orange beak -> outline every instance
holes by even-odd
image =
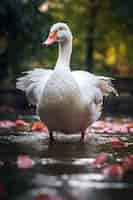
[[[50,32],[50,33],[46,41],[44,41],[42,45],[48,46],[54,43],[55,42],[56,42],[57,37],[56,36],[56,32]]]

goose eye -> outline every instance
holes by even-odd
[[[63,28],[61,27],[59,27],[59,30],[63,30]]]

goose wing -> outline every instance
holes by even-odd
[[[110,94],[111,93],[115,93],[113,94],[118,95],[117,92],[113,86],[111,82],[113,78],[101,76],[95,76],[95,75],[88,72],[82,71],[73,71],[72,74],[79,87],[84,99],[88,106],[89,112],[91,116],[91,123],[92,123],[98,119],[100,117],[103,103],[103,96],[106,96]]]
[[[90,86],[89,87],[90,90],[90,87],[94,87],[99,88],[102,93],[103,96],[107,96],[111,93],[115,94],[117,96],[118,94],[115,88],[113,87],[112,82],[113,79],[111,77],[97,76],[91,73],[84,71],[73,71],[72,74],[74,78],[78,84],[80,88],[86,87]]]
[[[21,77],[17,79],[16,86],[16,88],[21,90],[25,92],[27,97],[29,101],[32,105],[37,105],[44,89],[47,81],[51,75],[53,71],[52,70],[40,69],[35,69],[30,71],[24,72],[24,76]]]

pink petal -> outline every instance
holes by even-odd
[[[132,133],[133,133],[133,128],[129,128],[129,132]]]
[[[48,132],[48,127],[46,126],[44,126],[43,129],[44,132]]]
[[[24,155],[20,156],[18,156],[17,159],[17,164],[18,168],[26,169],[30,168],[34,165],[34,161],[28,156]]]
[[[127,128],[130,128],[128,129],[133,128],[133,123],[129,123],[125,124]]]
[[[128,133],[129,132],[127,127],[123,125],[120,129],[120,132],[123,133]]]
[[[104,128],[106,124],[105,121],[99,121],[101,120],[94,122],[91,127],[94,128]]]
[[[110,158],[110,154],[106,153],[102,152],[104,153],[100,153],[96,158],[92,164],[93,164],[93,167],[101,166],[102,165]]]
[[[105,176],[113,178],[121,178],[124,172],[124,171],[123,167],[119,164],[114,164],[110,166],[103,169],[102,172]]]
[[[40,122],[35,122],[32,127],[32,129],[31,127],[32,131],[42,131],[44,127],[44,125]]]
[[[15,122],[8,120],[2,120],[4,121],[0,121],[0,128],[11,128],[15,127]]]
[[[16,125],[17,127],[24,126],[28,123],[23,120],[16,120]]]
[[[112,146],[116,147],[123,146],[124,146],[125,143],[117,138],[113,138],[111,142]]]
[[[116,130],[114,130],[111,128],[107,128],[109,127],[105,128],[104,127],[104,132],[107,133],[112,134],[116,133]]]
[[[133,155],[128,156],[127,158],[123,159],[122,166],[123,166],[125,170],[133,170]]]
[[[114,131],[115,132],[120,132],[121,126],[120,124],[115,124],[117,123],[113,124],[112,128]]]

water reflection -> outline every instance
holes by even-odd
[[[0,165],[0,199],[21,200],[54,200],[89,200],[87,199],[96,200],[105,200],[120,199],[130,198],[130,196],[133,187],[132,182],[127,181],[123,182],[119,181],[109,181],[105,180],[102,174],[98,170],[91,167],[91,165],[99,151],[108,152],[115,157],[119,157],[127,155],[132,151],[132,145],[128,147],[112,148],[108,143],[111,137],[111,136],[104,134],[88,134],[84,143],[79,143],[79,135],[74,135],[67,137],[58,133],[55,143],[50,143],[48,139],[48,135],[40,133],[29,133],[5,132],[0,134],[0,161],[4,161],[4,165]],[[28,155],[34,160],[35,164],[34,166],[28,169],[18,169],[16,162],[16,158],[20,155]],[[133,141],[133,137],[124,135],[126,141],[127,140]],[[48,199],[44,198],[46,194],[52,196]]]

